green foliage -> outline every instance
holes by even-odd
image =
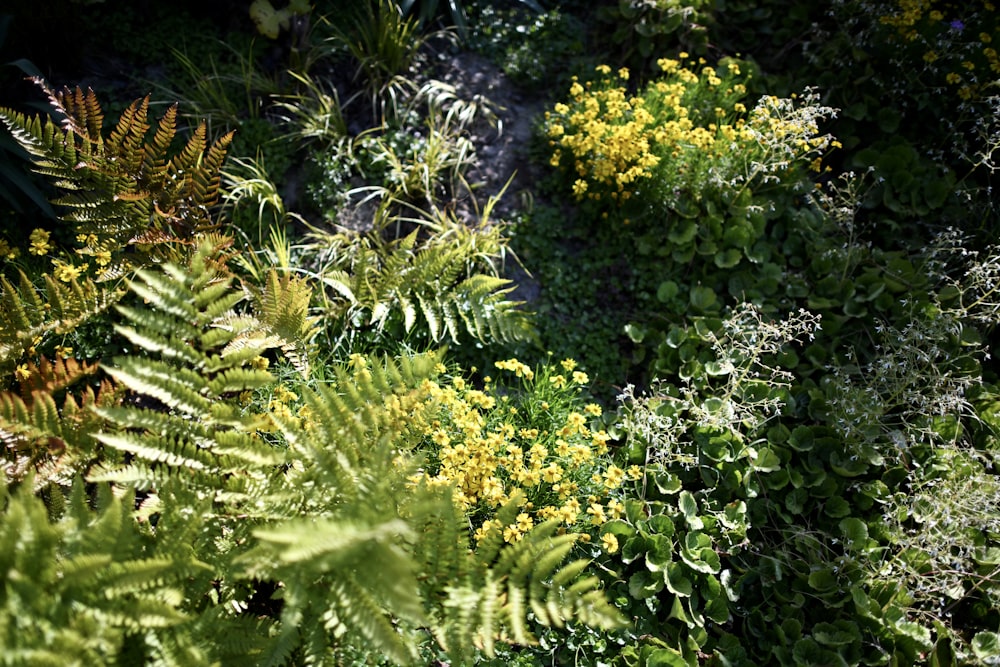
[[[84,472],[99,498],[92,506],[79,480],[67,496],[56,487],[43,503],[32,496],[30,478],[7,500],[0,537],[10,558],[4,621],[5,648],[58,661],[69,649],[97,662],[196,664],[250,658],[255,664],[336,663],[339,649],[355,645],[399,663],[414,662],[423,627],[428,629],[453,659],[471,656],[475,646],[491,647],[495,641],[531,641],[526,626],[529,609],[543,622],[557,625],[575,619],[597,627],[613,627],[622,622],[600,593],[597,578],[579,576],[587,562],[564,563],[573,539],[554,536],[556,525],[539,526],[514,547],[496,541],[472,554],[467,547],[471,538],[447,489],[429,489],[409,481],[419,462],[412,454],[414,417],[428,408],[424,386],[438,362],[434,354],[382,361],[357,357],[353,368],[335,368],[330,383],[295,385],[304,406],[297,416],[273,403],[265,413],[241,407],[242,398],[274,383],[260,356],[282,344],[282,337],[308,334],[306,285],[272,273],[258,302],[262,320],[246,309],[247,293],[237,288],[217,245],[200,242],[187,265],[138,270],[128,286],[145,303],[117,308],[126,321],[116,329],[146,356],[120,357],[105,371],[131,392],[127,403],[97,405],[78,435],[61,441],[67,453],[62,480]],[[67,407],[60,419],[50,397],[44,410],[5,396],[7,436],[25,438],[64,435],[76,414]],[[32,397],[54,393],[80,373],[73,364],[32,370]],[[97,428],[94,438],[104,449],[99,466],[75,449]],[[280,589],[279,602],[258,598]],[[54,635],[61,640],[55,648],[44,643]]]
[[[425,25],[438,15],[442,13],[439,0],[398,0],[397,3],[405,16],[411,15],[418,16],[421,26]],[[466,13],[461,0],[447,0],[448,9],[452,21],[463,41],[471,38]],[[528,7],[536,13],[543,13],[543,8],[534,0],[517,0],[522,4]],[[474,22],[474,32],[478,32],[480,26]]]
[[[554,85],[563,83],[570,63],[585,54],[585,32],[583,23],[570,13],[557,9],[541,12],[526,12],[518,8],[506,9],[489,2],[475,2],[468,7],[469,21],[476,26],[470,33],[466,42],[469,48],[489,58],[515,83],[527,89],[545,90]],[[555,67],[555,63],[565,63],[568,67]]]
[[[711,20],[712,3],[707,0],[686,0],[682,2],[667,0],[618,0],[599,7],[595,13],[598,19],[609,27],[608,39],[616,52],[616,62],[630,65],[638,71],[645,71],[654,60],[678,45],[702,54],[706,49],[708,33],[705,24]]]
[[[334,346],[363,347],[381,340],[403,337],[416,347],[427,346],[450,339],[456,342],[467,334],[479,340],[513,341],[530,339],[532,332],[527,313],[519,308],[520,304],[507,298],[512,290],[509,280],[499,277],[495,261],[505,250],[499,227],[485,222],[477,229],[443,216],[437,222],[427,222],[428,235],[419,228],[401,238],[386,240],[378,232],[361,235],[315,233],[315,242],[322,264],[318,271],[327,296],[322,306]]]
[[[356,4],[344,22],[333,26],[333,39],[347,48],[357,67],[355,78],[361,78],[375,119],[383,122],[397,116],[402,97],[413,89],[411,73],[418,60],[421,48],[428,38],[421,30],[418,21],[411,17],[406,17],[393,0],[380,0]]]
[[[17,362],[45,336],[51,333],[60,334],[72,332],[84,322],[101,314],[122,295],[118,292],[104,288],[89,278],[71,280],[68,284],[62,284],[49,275],[44,275],[44,289],[34,286],[25,273],[21,271],[17,285],[0,275],[0,303],[4,306],[0,310],[0,369],[9,372]]]
[[[184,581],[207,569],[205,564],[179,550],[160,552],[149,544],[142,526],[131,518],[133,493],[115,494],[103,486],[95,500],[87,497],[83,483],[77,480],[59,508],[47,506],[32,494],[30,482],[12,489],[5,484],[3,496],[4,512],[0,518],[0,560],[7,575],[0,596],[0,628],[6,664],[110,664],[119,660],[156,662],[173,665],[208,665],[207,652],[192,641],[178,640],[172,631],[190,618],[182,609]]]

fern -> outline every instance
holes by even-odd
[[[204,122],[196,128],[181,151],[173,156],[167,156],[176,134],[176,106],[170,107],[159,121],[150,141],[145,140],[150,127],[149,97],[133,102],[124,112],[106,139],[102,134],[104,114],[93,91],[63,89],[54,91],[38,78],[33,79],[47,95],[53,112],[60,118],[59,124],[50,117],[33,117],[8,109],[0,109],[0,119],[33,160],[35,171],[50,178],[62,194],[53,203],[65,210],[63,218],[73,223],[77,232],[89,240],[80,252],[86,256],[109,251],[112,255],[112,266],[105,277],[118,277],[144,257],[173,257],[176,244],[189,244],[196,235],[215,227],[210,209],[218,202],[221,166],[233,134],[227,134],[209,146]]]
[[[584,559],[565,563],[577,536],[569,534],[556,535],[560,522],[552,520],[535,527],[514,544],[506,544],[497,529],[487,536],[464,568],[452,572],[453,582],[447,589],[447,597],[437,611],[437,637],[457,664],[470,663],[476,648],[491,656],[497,638],[506,638],[520,644],[530,644],[536,641],[528,627],[529,610],[541,625],[558,627],[573,619],[591,626],[608,630],[622,627],[626,623],[621,614],[604,596],[596,576],[580,577],[590,563]],[[519,510],[520,499],[515,497],[498,511],[497,518],[502,524],[512,523]],[[427,565],[433,571],[442,560],[440,555],[433,557]]]
[[[0,588],[0,643],[4,646],[0,664],[115,664],[128,644],[143,644],[149,658],[163,658],[156,649],[155,637],[167,635],[189,618],[182,608],[182,582],[204,566],[186,554],[161,555],[149,550],[129,512],[132,498],[128,493],[119,498],[103,490],[94,509],[79,483],[75,484],[62,517],[50,517],[44,504],[30,493],[30,483],[11,492],[4,487],[0,493],[6,511],[0,516],[0,566],[6,574]],[[199,664],[191,661],[172,664]]]
[[[466,335],[481,341],[492,340],[503,342],[535,339],[529,313],[522,309],[523,303],[509,299],[513,289],[511,281],[498,276],[493,260],[504,252],[498,227],[471,228],[457,223],[427,234],[417,230],[399,239],[385,240],[379,232],[358,236],[316,234],[317,246],[327,246],[329,259],[321,271],[326,298],[325,310],[338,326],[341,344],[360,332],[371,331],[377,340],[387,334],[423,336],[425,344],[437,344],[449,340],[457,342]]]
[[[305,377],[309,375],[308,343],[318,334],[318,318],[309,316],[309,309],[312,296],[312,288],[306,280],[286,272],[280,274],[273,269],[267,273],[265,285],[257,299],[257,309],[258,317],[268,330],[280,340],[280,347],[298,371]]]
[[[116,290],[103,288],[90,279],[74,280],[66,284],[56,281],[49,275],[43,276],[44,287],[37,288],[24,273],[20,272],[17,284],[0,275],[0,372],[8,373],[34,344],[49,333],[62,334],[72,331],[85,321],[103,313],[121,297],[122,293]]]
[[[110,381],[102,381],[95,389],[92,385],[76,386],[96,372],[96,365],[81,364],[74,360],[57,359],[52,362],[43,356],[38,364],[30,361],[21,366],[22,373],[18,375],[19,392],[0,392],[0,441],[4,446],[6,462],[6,477],[10,480],[20,480],[32,470],[37,490],[53,483],[67,486],[75,475],[90,468],[98,458],[92,438],[103,422],[91,411],[95,406],[111,407],[121,400],[121,393]],[[58,407],[57,398],[62,395],[62,409]]]
[[[138,484],[142,488],[154,487],[175,469],[193,475],[190,481],[214,490],[239,491],[248,466],[276,465],[282,457],[252,437],[253,418],[247,419],[225,398],[272,383],[273,378],[268,371],[245,368],[245,364],[278,344],[253,317],[242,317],[234,310],[247,295],[232,288],[233,278],[211,258],[219,250],[209,243],[201,243],[186,268],[166,265],[161,273],[140,269],[128,286],[148,303],[148,307],[118,307],[129,325],[116,325],[116,330],[134,344],[161,358],[133,357],[116,359],[116,366],[104,369],[110,376],[135,393],[156,399],[153,408],[122,407],[97,409],[97,414],[127,430],[97,434],[96,439],[106,446],[154,466],[134,465],[104,468],[91,474],[91,480]]]

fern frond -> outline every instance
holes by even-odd
[[[367,327],[378,336],[385,331],[419,333],[430,344],[459,340],[466,336],[482,341],[529,341],[535,339],[529,313],[523,310],[523,304],[508,298],[513,290],[512,282],[499,277],[495,261],[504,251],[498,228],[457,226],[437,229],[428,236],[425,228],[393,240],[382,239],[379,231],[366,235],[316,235],[323,245],[338,249],[336,255],[320,273],[322,284],[326,291],[325,313],[346,329]]]
[[[304,377],[308,375],[309,364],[307,347],[318,331],[319,318],[310,316],[309,311],[312,294],[312,288],[306,280],[289,273],[279,273],[272,269],[266,276],[265,285],[257,301],[259,318],[272,334],[280,338],[282,350],[295,367]]]
[[[204,123],[197,129],[180,153],[171,158],[166,155],[176,134],[176,108],[171,106],[159,121],[151,138],[147,142],[149,97],[133,101],[123,112],[105,141],[102,134],[104,116],[94,91],[77,89],[51,90],[41,79],[34,79],[48,97],[54,114],[61,117],[59,126],[51,118],[29,117],[9,109],[0,109],[0,118],[18,143],[30,153],[37,172],[49,178],[61,193],[54,201],[65,209],[62,218],[74,224],[76,232],[90,239],[82,254],[111,251],[110,274],[119,275],[130,267],[173,256],[175,246],[190,243],[195,235],[214,227],[209,209],[217,203],[222,162],[233,135],[227,135],[208,145]]]
[[[9,372],[36,340],[50,333],[66,333],[73,330],[85,321],[104,312],[123,295],[118,290],[101,288],[91,279],[74,280],[67,284],[56,281],[49,275],[44,276],[44,288],[36,288],[22,272],[17,285],[0,276],[0,372]]]

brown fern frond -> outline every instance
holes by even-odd
[[[26,362],[25,367],[27,374],[19,376],[20,394],[26,401],[34,392],[44,392],[52,394],[67,388],[83,378],[95,373],[98,367],[98,363],[88,364],[77,360],[73,358],[65,359],[59,356],[52,360],[43,355],[37,363],[30,360]]]

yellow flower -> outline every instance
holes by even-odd
[[[629,72],[628,68],[623,67],[618,70],[618,76],[623,80],[629,80]]]
[[[70,282],[78,277],[87,267],[87,265],[77,266],[60,262],[56,263],[55,277],[62,282]]]
[[[593,416],[600,416],[602,413],[602,409],[600,405],[593,403],[588,403],[584,408],[584,413]]]
[[[56,355],[63,358],[69,358],[72,354],[74,348],[61,345],[57,345],[55,349]]]
[[[600,64],[594,70],[601,74],[609,74],[611,71],[611,67],[605,64]]]
[[[609,469],[603,474],[605,487],[612,490],[620,486],[624,480],[625,476],[625,472],[622,469],[615,465],[611,465]]]
[[[558,389],[564,388],[566,385],[566,378],[561,374],[550,377],[550,383]]]
[[[561,367],[566,371],[571,371],[575,369],[577,365],[576,361],[570,358],[566,358],[560,362]]]
[[[32,372],[26,364],[22,364],[16,367],[15,374],[18,380],[23,381],[27,380],[32,376]]]
[[[630,480],[640,480],[643,476],[643,472],[641,467],[637,465],[631,465],[627,471],[627,475]]]
[[[993,40],[990,34],[983,32],[984,33],[980,33],[979,38],[981,42],[985,43],[989,43]]]
[[[607,553],[612,554],[618,551],[619,545],[618,541],[615,535],[611,533],[606,533],[601,538],[603,547]]]
[[[943,12],[936,10],[932,10],[928,15],[929,19],[933,21],[941,21],[944,17]]]
[[[594,525],[600,525],[606,522],[607,518],[603,506],[593,501],[587,509],[587,514],[591,514],[591,523]]]
[[[933,51],[929,51],[923,55],[923,60],[929,64],[935,62],[939,57],[937,53]]]
[[[625,506],[617,499],[613,499],[608,502],[607,507],[609,517],[613,519],[619,519],[625,514]]]
[[[574,371],[572,375],[572,379],[574,383],[583,385],[589,383],[589,376],[585,373],[581,371]]]
[[[602,455],[606,453],[608,448],[607,445],[611,438],[609,434],[604,429],[592,434],[592,444],[597,452]]]
[[[559,482],[562,478],[563,472],[559,466],[555,464],[551,464],[542,471],[542,479],[546,482],[551,484]]]
[[[946,79],[947,83],[952,84],[957,84],[961,82],[961,76],[958,74],[953,72],[946,75]]]
[[[972,71],[971,70],[975,69],[975,64],[970,61],[964,61],[963,60],[962,65],[965,69]]]
[[[46,254],[51,248],[49,243],[50,233],[40,228],[36,228],[31,233],[29,237],[30,244],[29,251],[32,254],[41,256]]]
[[[587,182],[581,179],[577,179],[574,183],[572,189],[573,193],[579,200],[587,190],[588,187]]]
[[[679,66],[679,61],[667,58],[662,58],[657,60],[657,64],[663,72],[670,73],[676,70]]]

